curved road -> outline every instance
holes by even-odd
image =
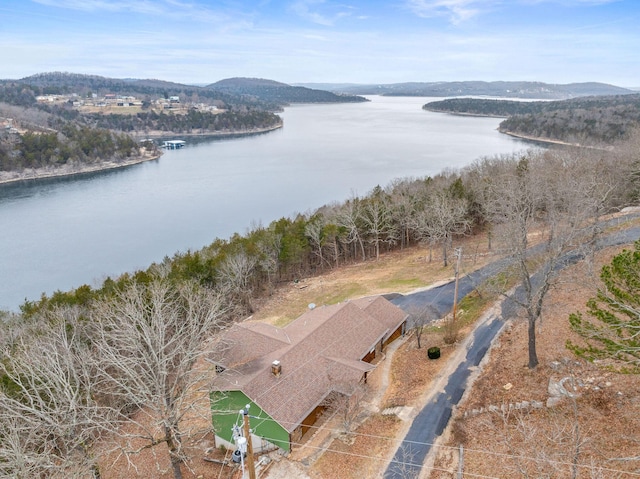
[[[500,314],[483,321],[473,332],[467,343],[467,351],[465,359],[460,362],[455,370],[449,377],[443,391],[439,393],[419,412],[385,472],[384,479],[394,479],[417,478],[432,445],[445,429],[452,414],[453,408],[457,405],[468,385],[467,383],[473,367],[478,366],[488,350],[492,342],[507,320],[515,316],[517,309],[516,301],[507,298],[501,303]],[[438,287],[404,296],[400,295],[389,299],[407,312],[414,306],[422,307],[429,304],[443,317],[453,308],[454,281]],[[477,285],[502,269],[508,264],[508,260],[500,260],[459,279],[458,300],[470,293]],[[609,235],[598,242],[598,248],[632,243],[640,237],[640,227],[633,227]],[[559,264],[559,269],[579,261],[584,256],[580,253],[576,252],[567,254]],[[617,219],[605,223],[604,227],[615,225]],[[517,298],[523,292],[516,290],[515,295]],[[628,215],[627,219],[637,215]]]

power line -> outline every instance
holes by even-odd
[[[525,460],[533,462],[544,462],[560,466],[575,466],[594,470],[595,469],[615,473],[621,473],[636,477],[640,477],[640,473],[630,472],[622,470],[598,466],[559,461],[548,459],[542,461],[538,458],[526,456],[521,456],[482,449],[475,449],[465,447],[465,451],[473,453],[483,454],[514,459]],[[440,444],[417,441],[402,440],[401,442],[406,444],[420,446],[427,446],[445,449],[457,450],[459,446],[438,445]],[[350,435],[367,438],[397,441],[396,437],[383,436],[353,432],[349,432]],[[317,446],[313,446],[306,443],[297,443],[291,442],[292,445],[303,447],[318,449],[324,449]],[[354,455],[356,454],[330,449],[325,450],[337,453],[343,453],[349,455]],[[362,457],[381,460],[380,456],[373,456],[359,455]],[[343,433],[342,429],[327,429],[329,431],[335,433]],[[316,426],[312,425],[308,428],[321,429],[325,429],[321,426]],[[271,440],[266,437],[262,437],[266,442]],[[398,462],[392,460],[391,462]],[[401,462],[400,464],[406,464]]]
[[[384,457],[353,453],[327,448],[300,443],[296,443],[292,442],[291,444],[302,448],[307,448],[321,450],[325,452],[333,453],[353,457],[365,459],[370,459],[378,461],[386,461]],[[404,461],[391,460],[390,463],[398,465],[402,467],[420,468],[427,467],[422,464]],[[483,479],[502,479],[494,476],[489,476],[471,473],[465,473],[465,476],[470,477],[475,477]],[[428,468],[433,471],[450,472],[448,469],[439,468],[432,466]],[[265,440],[269,441],[271,439],[264,437]]]

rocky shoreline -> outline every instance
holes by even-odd
[[[283,126],[282,122],[277,125],[263,128],[257,128],[249,130],[235,131],[216,131],[193,133],[178,133],[163,131],[150,131],[134,135],[134,138],[143,139],[148,139],[173,138],[206,137],[217,138],[251,136],[270,132],[282,128]]]
[[[21,171],[0,171],[0,185],[3,184],[25,181],[68,176],[105,171],[113,169],[123,168],[160,158],[163,152],[158,152],[150,153],[146,152],[141,155],[134,158],[105,160],[97,163],[89,164],[79,164],[65,165],[61,167],[33,168],[27,168]],[[149,138],[154,139],[161,138],[184,137],[233,137],[248,136],[270,132],[283,127],[281,122],[278,126],[243,131],[231,132],[180,133],[166,132],[149,132],[145,133],[144,138]]]
[[[521,134],[506,130],[500,130],[499,128],[499,132],[519,139],[529,141],[545,144],[551,145],[568,146],[578,148],[582,148],[600,150],[607,151],[612,149],[614,147],[603,147],[584,145],[577,143],[572,143],[548,138],[534,137]]]
[[[19,172],[15,171],[10,172],[0,171],[0,184],[4,184],[16,182],[58,177],[62,177],[95,172],[103,171],[131,166],[137,164],[158,159],[162,153],[155,153],[143,155],[138,157],[121,160],[108,160],[93,164],[67,165],[56,168],[28,168]]]

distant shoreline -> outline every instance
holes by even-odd
[[[592,149],[599,150],[608,151],[614,147],[600,147],[596,146],[582,145],[578,143],[573,143],[557,140],[545,138],[533,137],[516,133],[514,132],[503,130],[497,130],[501,133],[523,140],[547,144],[553,145],[564,146],[568,146],[578,148]]]
[[[184,137],[232,137],[251,136],[277,130],[283,127],[283,123],[282,122],[277,125],[268,127],[251,129],[252,130],[232,131],[215,131],[195,133],[180,133],[154,130],[154,131],[137,133],[134,135],[130,135],[139,140],[144,138],[155,139],[165,138]]]
[[[427,105],[423,106],[423,110],[431,112],[448,114],[458,116],[468,117],[491,118],[505,119],[509,117],[506,115],[496,115],[477,113],[465,112],[449,110],[440,110],[436,109],[426,108]]]
[[[120,160],[108,160],[92,164],[70,165],[66,165],[56,168],[27,168],[21,171],[0,171],[0,185],[12,183],[50,178],[66,177],[116,169],[124,168],[145,162],[159,159],[162,155],[162,152]],[[233,137],[250,136],[269,132],[283,127],[282,123],[274,127],[264,128],[234,132],[183,133],[163,132],[150,132],[139,137],[142,138],[148,138],[152,139],[176,137]]]
[[[135,165],[141,163],[158,159],[163,153],[146,155],[123,160],[115,160],[103,161],[98,163],[69,166],[66,165],[58,168],[29,168],[25,169],[20,172],[0,172],[0,185],[11,183],[49,178],[64,177],[117,169]]]

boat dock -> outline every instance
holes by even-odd
[[[162,148],[171,149],[177,149],[181,148],[185,146],[186,142],[182,140],[170,140],[168,141],[164,141],[164,142],[161,146]]]

